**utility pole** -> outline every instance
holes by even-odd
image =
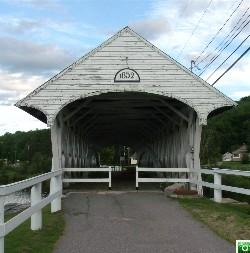
[[[198,69],[196,70],[200,70],[201,69],[197,66],[196,65],[194,60],[191,60],[191,65],[190,69],[193,74],[193,69],[196,68]]]
[[[191,60],[191,65],[190,69],[193,74],[193,69],[195,65],[195,61],[193,60]]]

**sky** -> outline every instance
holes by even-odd
[[[208,79],[208,83],[213,83],[249,46],[250,38],[246,38],[250,33],[250,0],[129,0],[0,0],[0,136],[6,132],[25,131],[35,129],[46,128],[46,125],[19,109],[13,106],[15,102],[22,98],[64,68],[110,37],[115,33],[127,25],[189,69],[191,60],[196,60],[196,66],[193,71],[197,74],[201,74],[209,61],[215,59],[212,64],[208,66],[201,76],[205,81],[213,72],[237,47],[245,39],[242,45],[228,60],[225,64]],[[214,86],[234,100],[238,100],[242,97],[250,95],[250,83],[249,79],[250,61],[250,53],[248,53],[223,77]],[[220,46],[229,44],[221,53],[219,57],[215,58],[220,51]]]

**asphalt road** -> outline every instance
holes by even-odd
[[[89,192],[87,193],[71,193],[64,200],[64,206],[66,222],[66,228],[64,234],[58,242],[53,253],[231,253],[235,252],[234,246],[219,237],[205,226],[199,222],[195,220],[179,205],[177,201],[166,198],[161,192],[104,192],[94,193]]]

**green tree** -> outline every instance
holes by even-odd
[[[226,152],[230,152],[242,145],[244,143],[250,145],[250,96],[242,98],[238,103],[238,106],[224,112],[213,117],[208,120],[208,125],[204,128],[202,137],[201,154],[202,164],[212,164],[218,161],[221,161],[221,155]]]

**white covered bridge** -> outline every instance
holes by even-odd
[[[41,229],[41,208],[52,201],[52,211],[60,210],[61,206],[62,180],[63,171],[97,171],[105,170],[109,172],[109,178],[101,180],[111,183],[110,179],[111,173],[108,168],[98,168],[97,154],[99,150],[106,146],[113,144],[127,145],[133,148],[138,155],[137,182],[146,182],[145,178],[138,178],[138,171],[174,172],[167,178],[160,178],[160,182],[190,182],[192,188],[197,187],[198,192],[202,195],[202,186],[214,187],[218,202],[221,197],[221,190],[249,193],[240,188],[225,186],[220,186],[220,172],[204,170],[200,170],[200,161],[199,157],[202,126],[206,125],[208,116],[235,105],[233,101],[201,79],[129,28],[127,26],[98,47],[71,65],[42,85],[15,105],[48,125],[51,129],[52,150],[53,154],[52,172],[13,185],[1,186],[0,195],[0,252],[3,252],[3,237],[26,219],[32,215],[32,229]],[[32,185],[31,200],[31,207],[5,224],[1,215],[4,205],[1,197]],[[51,191],[48,197],[41,199],[41,181],[51,179]],[[201,172],[215,175],[215,184],[201,182]],[[66,178],[64,182],[91,182],[91,178]],[[243,177],[248,175],[242,172]],[[238,173],[222,172],[228,174]]]
[[[147,167],[190,168],[199,168],[199,154],[202,125],[206,125],[208,116],[213,112],[223,107],[230,107],[236,104],[233,101],[215,89],[130,29],[126,27],[92,51],[59,73],[16,104],[20,108],[47,124],[51,129],[53,152],[54,169],[65,167],[91,167],[96,166],[95,155],[101,147],[111,144],[123,144],[133,147],[138,155],[139,165]]]
[[[138,155],[139,167],[160,168],[188,168],[192,170],[200,170],[199,154],[202,125],[206,125],[208,116],[220,109],[236,105],[233,101],[195,75],[129,28],[126,27],[92,51],[78,60],[35,90],[15,105],[47,124],[51,129],[51,134],[53,157],[53,171],[64,168],[68,171],[77,171],[77,168],[84,168],[97,167],[97,153],[102,147],[112,144],[126,145],[132,147]],[[196,173],[194,180],[200,179],[200,175]],[[77,181],[82,182],[87,179],[80,179]]]

